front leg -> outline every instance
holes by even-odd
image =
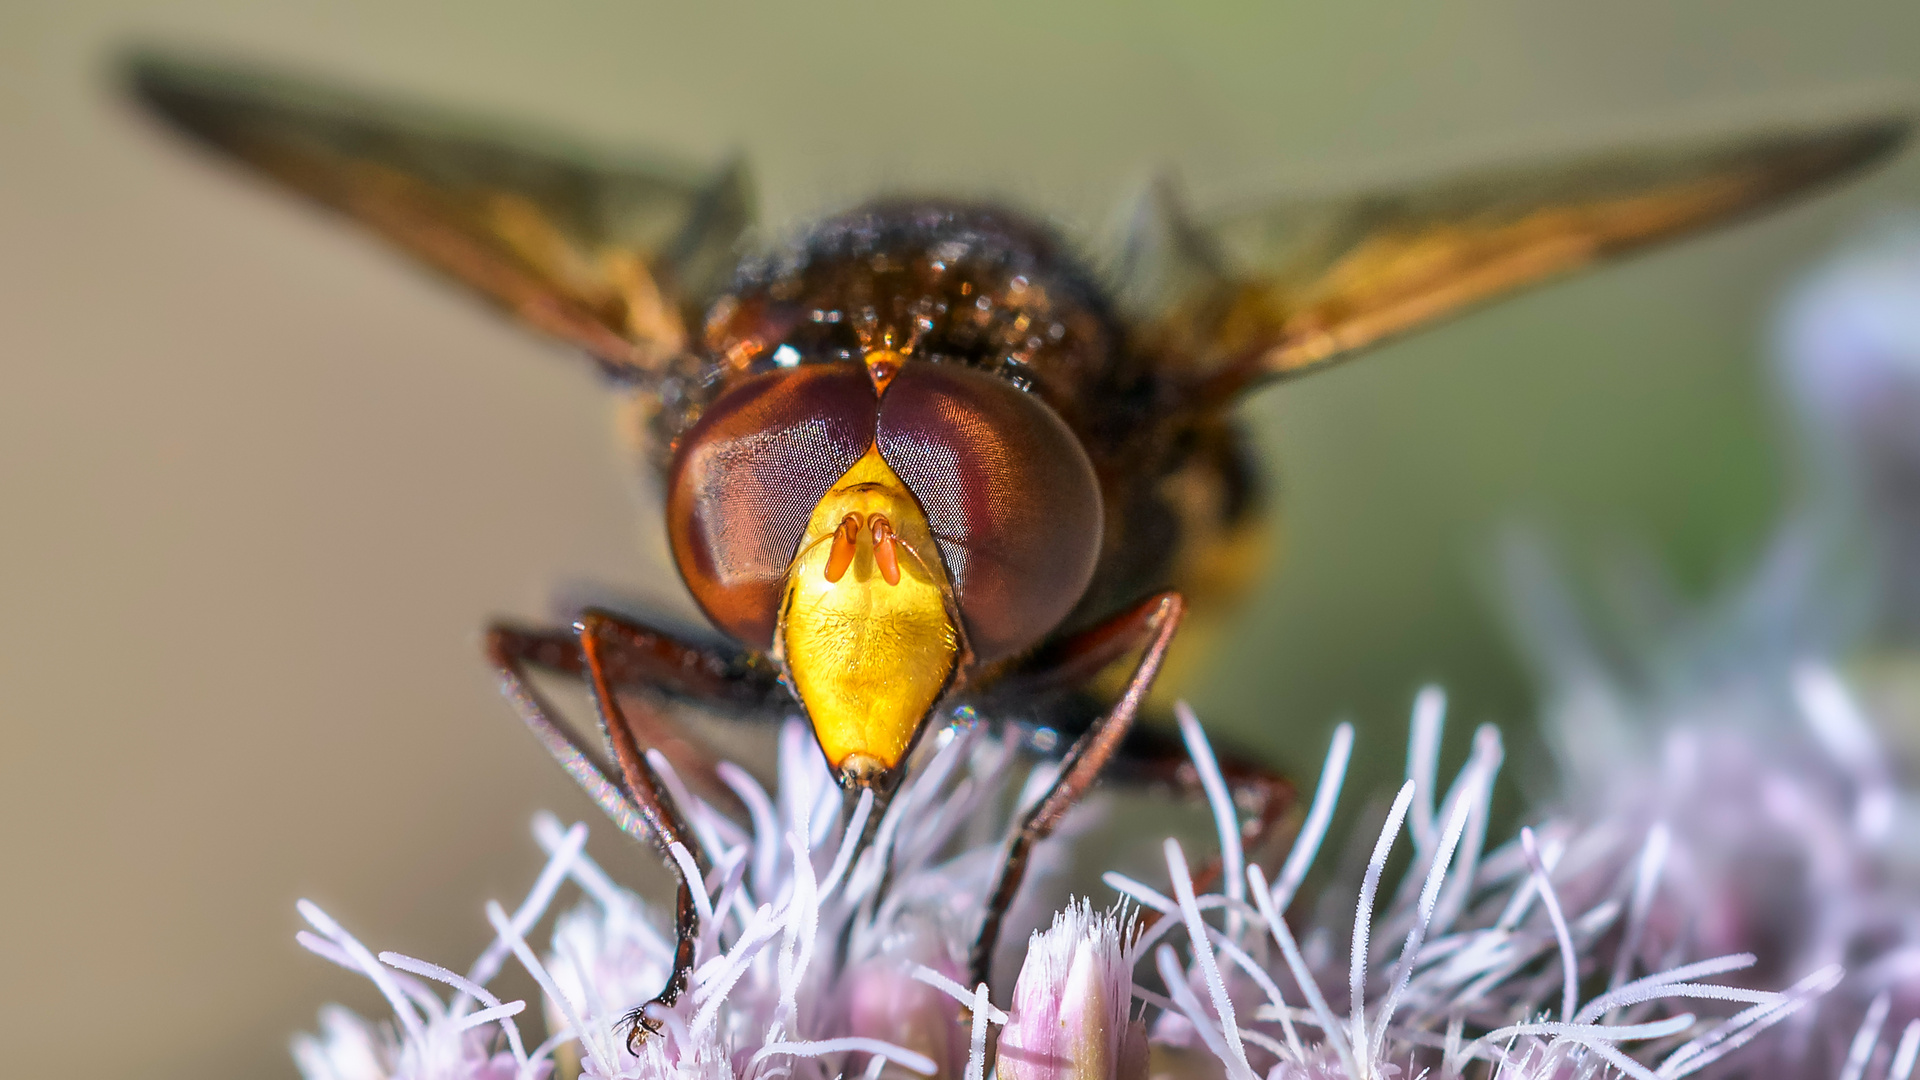
[[[1026,875],[1034,846],[1053,832],[1068,810],[1082,798],[1123,743],[1158,671],[1185,610],[1184,600],[1177,592],[1165,592],[1120,616],[1150,633],[1147,645],[1120,699],[1072,745],[1050,790],[1024,815],[1012,837],[988,900],[980,929],[972,947],[969,964],[970,986],[988,981],[992,959],[1007,914]],[[1110,635],[1104,626],[1092,632],[1104,642]],[[1078,650],[1068,648],[1067,655],[1079,655]]]
[[[693,839],[680,810],[646,758],[646,750],[661,742],[697,747],[646,699],[657,693],[698,700],[742,712],[751,703],[765,704],[774,685],[757,678],[753,659],[700,648],[665,633],[603,612],[590,611],[582,616],[571,633],[494,625],[487,634],[487,653],[517,711],[549,752],[623,831],[656,849],[679,879],[676,901],[674,967],[662,992],[622,1018],[629,1027],[629,1048],[659,1025],[645,1013],[650,1005],[672,1006],[687,989],[700,925],[690,882],[669,850],[681,843],[704,868],[706,854]],[[614,769],[565,722],[533,685],[527,670],[535,666],[586,681]],[[623,691],[641,691],[639,707],[631,710],[623,704]],[[618,786],[608,779],[610,772],[621,778]]]
[[[580,618],[606,625],[603,671],[605,683],[618,695],[637,742],[644,748],[660,751],[700,795],[732,806],[733,792],[713,779],[717,758],[707,743],[661,708],[665,700],[689,702],[717,712],[744,718],[773,718],[788,698],[773,664],[755,653],[686,641],[672,633],[596,609],[587,609]],[[534,668],[586,684],[591,681],[578,627],[546,628],[497,621],[487,631],[487,652],[493,667],[501,673],[505,694],[516,701],[531,690],[525,675]]]
[[[1168,787],[1188,798],[1205,798],[1204,783],[1180,736],[1165,730],[1166,725],[1134,723],[1185,607],[1178,593],[1157,594],[1105,622],[1043,648],[1027,664],[998,684],[981,705],[990,713],[1038,697],[1053,697],[1058,725],[1069,732],[1086,725],[1071,749],[1054,786],[1022,821],[997,878],[970,958],[971,986],[986,980],[1007,910],[1015,899],[1034,845],[1054,830],[1060,818],[1102,773],[1118,783]],[[1242,845],[1249,859],[1258,855],[1279,832],[1298,799],[1287,777],[1243,753],[1215,745],[1215,760],[1240,817]],[[1067,701],[1084,702],[1087,697],[1076,690],[1128,652],[1145,648],[1121,699],[1088,724],[1060,711]],[[1217,855],[1194,872],[1195,888],[1205,890],[1219,881],[1225,864]]]
[[[1298,805],[1298,792],[1290,779],[1243,750],[1208,737],[1211,751],[1239,818],[1241,842],[1249,863],[1265,852]],[[1157,721],[1133,727],[1109,774],[1116,782],[1169,788],[1187,798],[1202,799],[1207,797],[1201,775],[1180,733]],[[1195,870],[1193,877],[1196,891],[1203,892],[1219,882],[1222,865],[1217,856]]]

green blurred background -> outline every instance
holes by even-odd
[[[546,615],[555,590],[589,582],[681,605],[652,511],[611,436],[612,403],[581,364],[497,320],[346,229],[189,153],[114,96],[109,57],[131,40],[201,47],[706,162],[745,150],[775,225],[891,187],[997,194],[1090,229],[1153,170],[1176,168],[1200,204],[1797,114],[1861,96],[1912,94],[1920,69],[1920,7],[1911,0],[1581,3],[1053,5],[418,4],[10,3],[0,10],[0,849],[0,1003],[13,1075],[289,1076],[284,1037],[332,997],[370,1005],[351,979],[293,946],[295,896],[313,896],[377,946],[460,963],[483,942],[482,899],[518,897],[538,859],[525,825],[534,808],[593,814],[518,728],[479,661],[476,629],[490,614]],[[1334,721],[1355,718],[1369,781],[1399,768],[1406,703],[1424,679],[1452,691],[1457,733],[1490,718],[1521,740],[1533,700],[1490,600],[1493,539],[1507,521],[1539,525],[1577,567],[1619,546],[1644,545],[1701,596],[1756,554],[1786,494],[1786,456],[1762,369],[1768,308],[1799,269],[1880,207],[1920,200],[1920,154],[1860,184],[1760,223],[1542,290],[1252,401],[1244,411],[1284,493],[1285,550],[1194,697],[1204,719],[1307,773]]]

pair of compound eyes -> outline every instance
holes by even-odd
[[[988,663],[1013,655],[1037,642],[1072,610],[1091,580],[1103,533],[1102,503],[1094,471],[1078,440],[1047,404],[1000,379],[960,365],[917,361],[904,364],[880,396],[860,363],[806,365],[752,376],[721,396],[683,437],[668,474],[669,536],[679,570],[699,605],[720,628],[750,647],[771,647],[786,575],[814,509],[834,484],[873,447],[918,500],[937,547],[976,663]]]

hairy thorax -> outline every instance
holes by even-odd
[[[1043,226],[999,208],[946,202],[882,202],[821,222],[784,245],[743,263],[728,291],[708,308],[698,343],[664,387],[649,420],[652,450],[663,468],[709,405],[746,380],[774,371],[818,365],[851,365],[882,349],[899,355],[901,364],[953,364],[989,374],[1044,402],[1071,430],[1093,465],[1106,511],[1098,571],[1069,627],[1159,588],[1175,586],[1198,533],[1217,531],[1222,513],[1237,513],[1250,485],[1235,433],[1215,417],[1168,422],[1168,387],[1151,359],[1136,351],[1099,282]],[[1211,493],[1203,509],[1189,505],[1200,488]]]

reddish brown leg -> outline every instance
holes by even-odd
[[[1223,753],[1216,749],[1216,757],[1239,812],[1245,857],[1249,863],[1257,861],[1280,834],[1282,825],[1291,820],[1298,803],[1298,791],[1287,777],[1261,763]],[[1209,890],[1220,881],[1221,862],[1217,857],[1205,864],[1195,879],[1196,890]],[[1183,772],[1192,770],[1190,763]]]
[[[659,1025],[645,1014],[649,1005],[673,1006],[688,983],[699,925],[690,883],[669,850],[680,842],[704,867],[704,853],[694,841],[675,803],[647,759],[641,736],[679,739],[670,723],[645,704],[631,711],[622,704],[621,690],[661,691],[737,707],[765,699],[748,661],[727,658],[603,612],[588,612],[570,634],[496,626],[487,633],[487,652],[519,714],[550,752],[624,832],[655,847],[680,880],[676,900],[676,947],[673,971],[661,993],[626,1016],[630,1047]],[[585,679],[591,690],[603,735],[623,784],[617,787],[607,779],[609,769],[543,699],[526,675],[530,665]]]
[[[1163,607],[1172,593],[1159,593],[1093,627],[1043,646],[1015,672],[1006,677],[992,690],[993,701],[1015,701],[1081,687],[1118,660],[1146,644],[1156,632]]]
[[[1217,743],[1211,747],[1238,813],[1244,854],[1249,863],[1256,862],[1267,847],[1275,841],[1297,804],[1297,790],[1283,774]],[[1181,737],[1163,731],[1137,727],[1118,756],[1126,781],[1168,786],[1189,798],[1206,798],[1200,776]],[[1200,866],[1192,876],[1196,892],[1208,892],[1220,883],[1224,865],[1217,855]],[[1141,918],[1141,930],[1147,929],[1161,916],[1149,910]]]
[[[658,848],[680,879],[676,898],[676,946],[672,971],[664,988],[650,1001],[629,1012],[622,1021],[629,1025],[628,1048],[634,1049],[643,1032],[658,1033],[658,1023],[645,1014],[650,1006],[672,1007],[686,989],[695,958],[695,946],[700,924],[692,893],[692,882],[668,849],[678,843],[692,855],[703,874],[709,869],[703,852],[647,758],[624,709],[611,674],[617,661],[609,661],[614,654],[630,659],[635,653],[620,647],[647,632],[603,614],[589,612],[575,623],[601,728],[637,806],[654,833]],[[620,644],[608,643],[612,635]]]
[[[1158,641],[1165,628],[1161,615],[1169,593],[1152,597],[1106,622],[1041,649],[1021,670],[998,685],[988,705],[1077,688],[1131,651]],[[1244,851],[1249,862],[1255,860],[1276,837],[1296,804],[1297,794],[1287,777],[1247,756],[1216,744],[1213,751],[1239,813]],[[1108,774],[1118,781],[1170,787],[1185,797],[1203,799],[1206,793],[1181,737],[1151,725],[1127,729],[1117,750],[1108,751]],[[1013,895],[999,896],[1009,877],[1025,872],[1023,867],[1004,872],[988,911],[997,925],[983,927],[983,942],[990,931],[995,937]],[[1218,855],[1199,867],[1194,876],[1197,891],[1205,891],[1218,884],[1224,866]],[[985,944],[985,961],[977,943],[972,964],[983,979],[995,942]],[[1075,750],[1104,722],[1097,721],[1076,745]],[[1148,912],[1142,926],[1150,926],[1157,914]],[[1066,801],[1063,812],[1082,792],[1075,792]],[[1150,672],[1141,696],[1152,685]],[[1019,856],[1028,857],[1030,841]]]
[[[536,666],[584,677],[584,662],[572,632],[532,632],[498,624],[487,631],[485,648],[488,660],[501,679],[502,689],[523,721],[550,754],[621,830],[642,843],[654,846],[659,841],[628,794],[607,778],[611,770],[601,754],[595,752],[542,696],[529,677],[528,667]]]
[[[721,651],[684,642],[671,634],[591,609],[582,618],[609,621],[619,629],[609,631],[603,651],[606,681],[622,698],[622,705],[638,744],[663,753],[692,788],[711,801],[731,806],[735,796],[714,778],[715,756],[705,743],[661,710],[661,696],[695,702],[722,713],[754,714],[768,711],[769,703],[784,699],[775,669],[764,660],[747,653]],[[496,624],[489,632],[489,651],[504,647],[528,665],[584,682],[589,679],[576,628],[552,629]]]
[[[970,986],[986,981],[1003,923],[1025,877],[1034,845],[1051,834],[1069,809],[1081,799],[1120,748],[1154,680],[1184,612],[1184,599],[1177,593],[1167,591],[1106,625],[1139,619],[1142,612],[1152,635],[1121,698],[1072,745],[1051,788],[1024,817],[1014,834],[987,903],[985,914],[969,958]]]

